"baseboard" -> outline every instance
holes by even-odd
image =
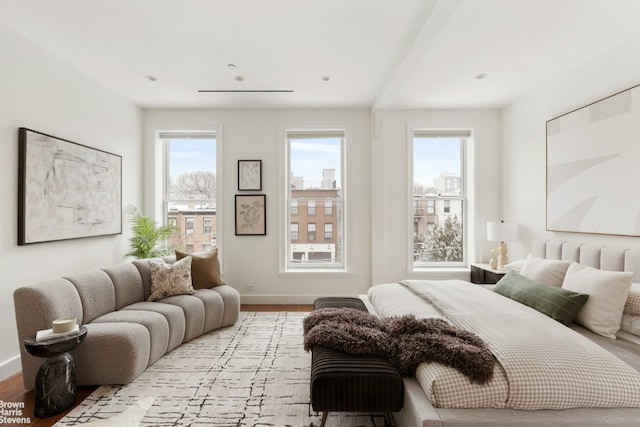
[[[0,364],[0,382],[3,381],[21,371],[21,365],[20,356],[18,355]]]
[[[344,296],[347,297],[354,297],[358,295],[338,295],[334,294],[328,295],[276,295],[270,294],[266,295],[262,294],[255,294],[241,294],[241,304],[261,304],[280,305],[303,304],[313,304],[316,298],[329,296],[334,297]]]

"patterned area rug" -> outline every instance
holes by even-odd
[[[281,312],[242,312],[239,322],[230,327],[209,333],[182,345],[163,357],[127,386],[101,386],[54,426],[73,426],[116,416],[143,399],[153,397],[154,401],[142,420],[140,426],[273,426],[277,427],[296,426],[320,426],[321,414],[312,410],[310,403],[309,385],[311,354],[303,351],[302,322],[307,313]],[[383,414],[334,413],[329,415],[326,425],[335,427],[384,426]]]

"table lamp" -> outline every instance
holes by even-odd
[[[487,238],[489,241],[500,242],[498,249],[497,269],[504,269],[504,265],[508,264],[508,251],[506,242],[518,240],[518,225],[513,223],[506,223],[503,221],[498,222],[487,222]]]

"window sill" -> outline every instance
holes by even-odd
[[[342,277],[349,278],[354,275],[346,269],[326,269],[310,268],[308,269],[283,270],[279,271],[278,276],[283,277],[302,277],[306,278],[313,277],[325,277],[329,276],[334,277]]]

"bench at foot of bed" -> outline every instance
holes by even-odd
[[[403,404],[403,382],[402,377],[399,373],[386,359],[376,356],[359,356],[337,351],[321,346],[315,346],[312,350],[311,378],[310,382],[311,394],[311,403],[314,410],[323,412],[322,422],[321,426],[324,426],[329,412],[361,412],[384,413],[387,425],[391,425],[391,418],[390,413],[399,411]],[[333,307],[347,307],[367,311],[366,306],[359,298],[318,298],[314,304],[314,309]]]

